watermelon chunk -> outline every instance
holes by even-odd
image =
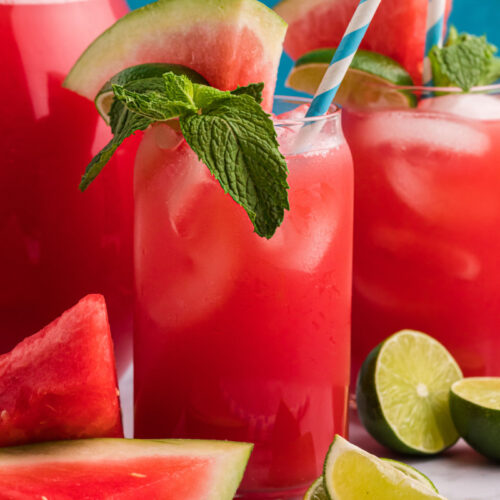
[[[380,5],[368,29],[360,47],[389,56],[404,66],[417,84],[421,83],[426,30],[426,23],[428,0],[383,0]],[[286,51],[294,60],[315,48],[337,47],[348,24],[360,0],[284,0],[275,7],[275,11],[289,23],[289,28],[284,45]],[[447,15],[451,8],[452,0],[447,0]]]
[[[252,448],[252,444],[220,441],[96,439],[67,441],[0,449],[0,497],[11,499],[29,499],[66,500],[73,498],[99,500],[119,499],[124,500],[150,499],[159,500],[232,500],[240,483]]]
[[[113,349],[104,297],[97,295],[88,295],[57,319],[37,333],[21,342],[10,352],[0,356],[0,446],[50,440],[92,437],[123,437]]]
[[[277,77],[277,71],[287,24],[270,9],[256,0],[159,0],[155,3],[129,13],[118,21],[91,44],[77,62],[69,74],[64,85],[68,88],[90,99],[94,99],[103,84],[113,76],[125,68],[142,63],[168,63],[186,66],[203,76],[213,86],[227,91],[254,82],[265,82],[263,107],[270,109]]]

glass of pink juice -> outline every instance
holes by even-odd
[[[421,330],[437,338],[452,352],[466,375],[500,375],[499,352],[500,269],[498,264],[500,252],[500,170],[497,165],[500,154],[500,96],[493,94],[499,87],[490,87],[481,94],[457,95],[450,94],[421,100],[416,109],[347,111],[344,116],[344,129],[353,154],[355,170],[355,210],[353,300],[353,372],[355,376],[364,358],[375,345],[396,331],[406,328]]]
[[[105,179],[83,194],[77,190],[83,167],[111,137],[107,127],[99,118],[91,102],[61,87],[64,77],[86,46],[101,32],[128,10],[123,0],[83,0],[79,1],[31,0],[0,0],[0,35],[2,75],[0,79],[0,94],[2,98],[2,114],[0,118],[0,148],[2,152],[0,194],[0,269],[2,287],[0,293],[0,352],[8,351],[25,336],[32,334],[89,292],[104,293],[108,303],[119,363],[131,358],[126,339],[127,319],[132,301],[132,166],[118,169],[119,158],[103,174]],[[119,154],[123,161],[128,154],[124,148]]]
[[[135,400],[135,437],[212,438],[254,442],[255,447],[239,494],[246,498],[287,498],[300,493],[320,474],[324,457],[335,433],[345,435],[349,373],[353,181],[351,156],[342,134],[340,110],[334,109],[326,116],[316,120],[323,128],[308,153],[298,155],[290,154],[298,131],[303,125],[304,106],[275,120],[281,150],[288,162],[290,210],[272,239],[266,240],[256,235],[246,213],[221,188],[183,139],[165,125],[152,126],[144,135],[135,164],[135,233],[136,323],[134,337]],[[281,99],[279,103],[295,107],[303,101]]]

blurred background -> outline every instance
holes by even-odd
[[[489,41],[500,47],[500,0],[453,0],[453,10],[451,14],[450,23],[455,25],[459,31],[464,31],[478,35],[487,34]],[[283,56],[278,77],[278,85],[276,89],[276,94],[292,94],[291,90],[284,86],[285,79],[293,65],[289,57]],[[127,0],[131,8],[136,9],[152,0]],[[260,0],[270,7],[277,4],[280,0]],[[305,3],[309,0],[303,0]]]

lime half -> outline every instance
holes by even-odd
[[[425,455],[438,453],[455,443],[459,437],[451,418],[449,407],[449,394],[451,385],[462,378],[462,373],[457,363],[443,345],[431,337],[423,333],[410,330],[403,330],[390,337],[376,347],[368,356],[363,364],[358,378],[356,395],[359,415],[362,422],[370,434],[381,443],[394,450],[404,453]]]
[[[380,459],[351,444],[337,435],[328,452],[324,468],[324,477],[325,485],[329,500],[359,500],[363,498],[391,500],[401,499],[410,500],[420,500],[445,499],[426,484],[408,475],[394,467],[388,462]]]
[[[500,460],[500,377],[473,377],[461,380],[452,384],[450,395],[450,407],[452,418],[459,433],[471,447],[480,453],[494,460]]]
[[[177,75],[186,75],[193,83],[204,84],[208,82],[200,75],[191,69],[180,65],[161,63],[147,63],[137,65],[124,69],[111,78],[99,91],[95,99],[95,104],[97,109],[104,120],[109,124],[109,113],[114,96],[112,88],[112,84],[118,84],[124,86],[133,87],[135,82],[142,82],[149,79],[160,79],[164,73],[171,72]]]
[[[407,90],[398,90],[394,86],[413,86],[413,81],[410,75],[399,63],[388,57],[378,53],[364,50],[358,50],[336,95],[335,102],[350,107],[390,108],[415,107],[417,103],[416,95]],[[293,89],[311,94],[315,93],[324,75],[335,52],[335,49],[319,49],[310,52],[298,59],[287,80],[287,85]]]

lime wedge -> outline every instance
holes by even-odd
[[[459,436],[452,422],[449,407],[449,393],[451,385],[462,378],[462,373],[457,363],[443,345],[431,337],[423,333],[410,330],[403,330],[390,337],[376,347],[363,363],[357,382],[357,402],[360,419],[370,434],[381,443],[393,450],[405,453],[426,455],[438,453],[455,443]]]
[[[437,493],[437,489],[430,479],[422,473],[410,465],[392,459],[382,458],[380,460],[384,461],[408,476],[425,485]],[[324,479],[321,475],[311,486],[304,496],[304,500],[329,500],[324,484]]]
[[[414,479],[424,484],[433,490],[437,493],[438,491],[436,487],[430,479],[425,475],[421,472],[415,468],[405,463],[396,460],[385,458],[380,459],[388,463],[400,471]]]
[[[324,479],[328,497],[335,500],[358,500],[362,498],[393,500],[401,499],[410,500],[420,500],[443,499],[434,489],[395,468],[389,463],[376,457],[353,445],[337,435],[329,450],[326,459],[324,469]]]
[[[336,95],[335,102],[348,107],[392,108],[413,107],[417,106],[417,98],[410,90],[397,90],[394,86],[413,86],[413,81],[410,75],[399,63],[388,57],[378,53],[364,50],[358,50]],[[311,94],[315,93],[324,75],[335,52],[335,49],[319,49],[310,52],[298,59],[287,80],[287,85],[293,89]]]
[[[306,493],[303,500],[328,500],[328,496],[325,489],[324,484],[323,476],[321,476],[313,483]]]
[[[109,118],[108,114],[113,100],[114,95],[112,89],[112,84],[118,84],[124,86],[133,86],[134,82],[142,81],[146,79],[160,78],[164,73],[171,72],[177,75],[186,75],[193,83],[204,84],[208,82],[200,75],[191,69],[180,65],[161,63],[148,63],[132,66],[121,71],[108,80],[99,91],[95,99],[95,104],[97,109],[104,120],[109,124]]]
[[[473,377],[461,380],[452,384],[450,395],[450,407],[452,418],[459,433],[470,446],[480,453],[494,460],[500,460],[500,377]]]

